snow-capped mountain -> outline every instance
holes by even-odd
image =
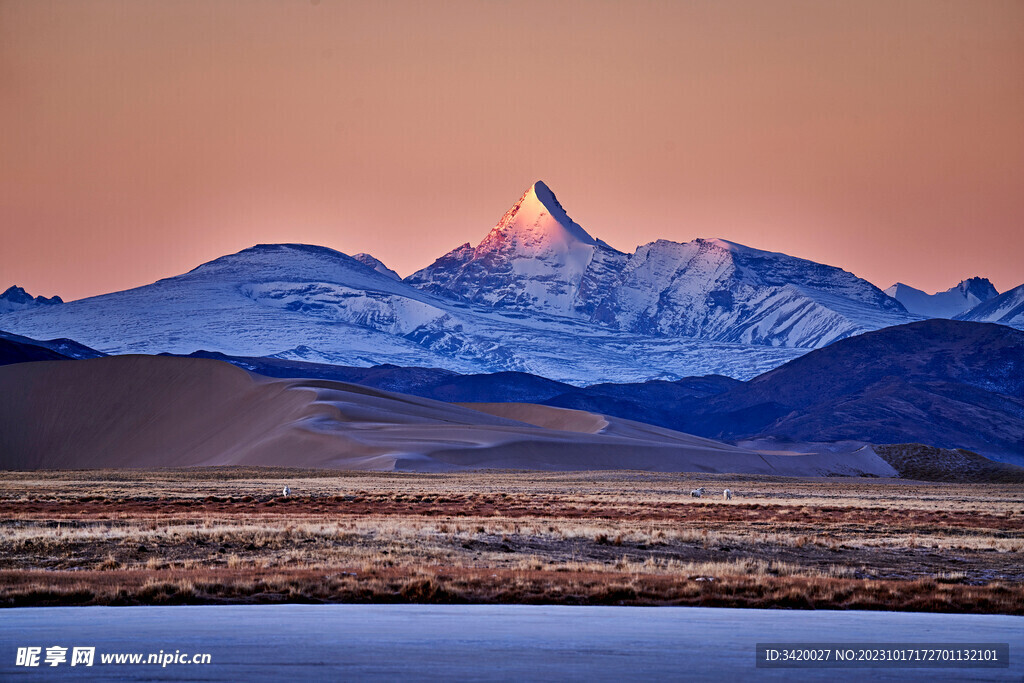
[[[800,350],[711,343],[687,338],[657,338],[620,332],[568,317],[532,316],[444,298],[422,291],[335,250],[307,245],[259,245],[196,267],[191,272],[136,289],[0,316],[0,328],[35,338],[67,336],[106,353],[189,353],[201,349],[241,356],[267,356],[365,367],[385,363],[407,366],[438,367],[464,373],[510,370],[527,372],[578,385],[604,381],[640,381],[652,378],[670,379],[715,373],[746,379],[802,354]]]
[[[448,298],[537,314],[564,315],[635,334],[675,337],[683,336],[735,343],[806,348],[816,348],[854,334],[917,319],[873,285],[841,269],[777,253],[762,251],[718,239],[678,243],[661,240],[640,247],[629,256],[590,236],[568,216],[549,188],[538,180],[475,248],[466,243],[406,279],[409,284]]]
[[[910,313],[929,318],[942,318],[951,319],[997,296],[998,292],[987,278],[972,277],[945,291],[934,294],[929,294],[905,284],[898,282],[884,291],[887,295],[899,301]]]
[[[453,250],[430,265],[408,277],[407,282],[423,290],[464,301],[485,304],[491,307],[561,315],[587,314],[595,308],[594,300],[599,299],[627,260],[626,255],[593,238],[569,217],[546,184],[539,180],[525,192],[519,200],[475,248],[467,243]]]
[[[837,339],[916,319],[874,286],[841,269],[721,240],[697,240],[684,244],[657,240],[627,255],[594,238],[569,217],[545,183],[535,182],[476,248],[465,244],[403,281],[377,259],[365,253],[352,257],[328,248],[294,244],[260,245],[201,265],[190,272],[142,287],[65,304],[0,314],[0,329],[36,338],[69,337],[105,353],[190,353],[198,350],[359,366],[383,364],[442,368],[463,373],[522,371],[569,383],[628,382],[717,374],[744,380]]]
[[[618,328],[643,333],[670,336],[688,336],[736,343],[807,348],[817,348],[858,333],[913,320],[903,308],[871,284],[842,269],[782,254],[754,249],[720,239],[698,239],[684,244],[661,240],[640,247],[629,258],[615,286],[597,309],[594,318],[611,322]]]
[[[41,306],[46,306],[64,303],[58,295],[48,298],[41,296],[34,297],[28,293],[21,287],[15,285],[10,287],[0,295],[0,314],[15,311],[24,310]]]
[[[1024,283],[982,303],[968,311],[956,317],[956,319],[980,322],[992,322],[1024,330]]]

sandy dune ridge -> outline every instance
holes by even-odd
[[[22,470],[68,468],[263,465],[349,469],[440,471],[473,468],[573,470],[594,469],[768,473],[809,476],[832,474],[895,476],[895,471],[868,447],[850,452],[789,455],[749,450],[667,429],[587,412],[527,404],[451,404],[334,381],[266,378],[217,360],[135,355],[66,362],[35,362],[0,367],[0,468]]]

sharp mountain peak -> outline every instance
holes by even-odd
[[[544,238],[579,242],[589,245],[597,245],[597,240],[588,233],[568,215],[553,192],[542,180],[538,180],[529,187],[520,198],[503,216],[488,237],[499,233],[506,236],[521,234]]]

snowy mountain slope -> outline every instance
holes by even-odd
[[[465,244],[403,281],[375,257],[361,253],[356,259],[328,248],[294,244],[260,245],[201,265],[190,272],[135,289],[64,304],[0,315],[0,328],[35,338],[70,337],[106,353],[189,353],[201,349],[239,356],[259,356],[357,366],[383,364],[441,368],[462,373],[525,372],[568,383],[629,382],[719,374],[745,380],[816,348],[851,335],[915,319],[899,303],[870,284],[841,269],[719,240],[650,243],[629,256],[592,237],[569,217],[547,186],[537,181],[475,248]]]
[[[934,294],[929,294],[899,282],[884,290],[887,295],[897,300],[911,313],[929,318],[942,318],[951,319],[997,296],[998,292],[987,278],[974,277],[963,281],[948,290]]]
[[[604,381],[640,381],[653,378],[672,379],[698,374],[718,373],[746,379],[800,355],[800,350],[759,348],[686,339],[657,338],[613,331],[581,320],[545,315],[528,315],[441,298],[412,287],[339,252],[327,248],[302,245],[261,245],[203,264],[188,273],[138,288],[50,307],[0,316],[0,328],[32,337],[68,336],[106,353],[189,353],[201,349],[242,356],[260,356],[358,366],[388,363],[405,366],[436,367],[466,373],[515,370],[576,384]]]
[[[43,306],[54,305],[63,303],[62,299],[58,296],[48,298],[41,296],[34,297],[17,285],[13,285],[0,295],[0,314],[14,311],[30,309],[39,306]]]
[[[369,254],[363,253],[357,253],[352,256],[352,258],[380,273],[397,280],[401,280],[400,276],[393,270],[387,267],[383,262]]]
[[[538,180],[476,247],[464,244],[405,280],[411,285],[448,298],[526,312],[566,315],[623,331],[651,336],[690,337],[733,343],[802,348],[816,348],[857,333],[918,319],[873,285],[841,269],[777,253],[757,250],[723,240],[697,240],[683,244],[662,240],[641,246],[629,256],[591,237],[567,215],[549,188]]]
[[[846,336],[915,319],[875,287],[845,270],[777,253],[757,250],[720,239],[698,239],[685,244],[661,240],[639,247],[627,263],[617,286],[598,308],[597,318],[615,322],[619,328],[661,335],[683,335],[737,343],[808,348],[818,348]]]
[[[345,283],[351,290],[379,295],[408,291],[408,287],[340,253],[326,248],[297,245],[260,245],[202,265],[188,273],[138,288],[72,302],[62,306],[2,316],[6,329],[33,337],[53,336],[54,330],[107,353],[186,353],[201,348],[263,356],[302,345],[338,350],[338,359],[354,361],[385,350],[398,364],[433,365],[434,355],[414,343],[375,330],[325,319],[314,314],[320,304],[311,297],[309,301],[283,300],[280,307],[260,305],[258,294],[269,297],[275,283],[289,283],[298,298],[317,284]],[[476,369],[472,364],[464,364],[466,370]]]
[[[594,309],[593,301],[606,287],[606,283],[626,263],[626,255],[593,238],[568,216],[551,191],[542,181],[538,181],[525,192],[519,200],[476,247],[464,244],[406,279],[408,283],[424,290],[452,298],[500,308],[566,315]]]
[[[1023,284],[982,303],[954,319],[980,322],[992,322],[1024,330],[1024,284]]]

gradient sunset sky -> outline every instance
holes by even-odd
[[[1019,0],[685,1],[511,1],[407,2],[204,0],[62,2],[0,0],[0,290],[16,282],[31,292],[68,300],[145,284],[260,242],[302,242],[373,254],[404,276],[467,240],[476,244],[533,181],[543,178],[582,227],[624,252],[651,240],[717,237],[843,267],[883,288],[898,280],[931,292],[973,275],[989,276],[1000,291],[1024,283],[1024,3]]]

